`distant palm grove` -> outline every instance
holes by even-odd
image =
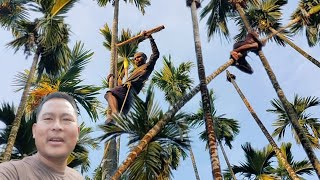
[[[121,19],[121,13],[132,16],[147,16],[153,12],[148,12],[156,1],[160,1],[169,6],[174,0],[93,0],[89,3],[97,5],[100,9],[113,9],[110,17],[100,17],[111,19],[113,23],[105,24],[96,30],[104,41],[94,43],[102,46],[108,56],[98,60],[108,61],[107,71],[105,77],[94,77],[100,80],[101,84],[90,84],[85,69],[95,58],[96,49],[92,49],[81,39],[74,39],[73,33],[78,31],[67,22],[70,13],[85,0],[0,0],[0,24],[3,30],[9,32],[11,41],[5,43],[13,57],[18,53],[24,54],[30,65],[16,75],[12,81],[19,96],[20,102],[5,102],[1,99],[0,110],[0,162],[23,158],[37,153],[32,133],[32,125],[36,120],[36,110],[42,98],[53,92],[60,91],[68,93],[75,98],[80,115],[84,122],[80,123],[80,135],[77,145],[68,159],[68,166],[77,169],[88,180],[112,179],[137,180],[159,180],[182,179],[175,173],[181,171],[188,175],[188,179],[254,179],[259,180],[320,179],[320,122],[319,117],[320,99],[319,94],[306,94],[300,95],[295,91],[286,90],[283,79],[274,68],[271,61],[280,62],[284,59],[269,59],[264,50],[267,46],[273,48],[275,53],[286,54],[275,49],[293,50],[294,56],[307,61],[298,61],[290,60],[295,63],[308,64],[319,73],[311,79],[304,79],[319,85],[320,70],[319,54],[320,38],[320,0],[300,0],[296,2],[285,0],[185,0],[184,7],[176,8],[177,15],[188,16],[190,25],[188,31],[194,43],[188,44],[181,42],[181,47],[189,45],[195,52],[185,52],[192,55],[188,61],[174,55],[175,49],[171,49],[169,54],[162,54],[155,69],[139,94],[131,99],[132,105],[128,114],[112,114],[107,102],[103,97],[106,91],[114,86],[123,84],[135,67],[133,60],[134,53],[139,52],[139,42],[144,40],[142,34],[156,27],[153,23],[147,22],[140,28],[140,22],[135,25],[141,30],[136,32]],[[228,115],[228,107],[219,107],[217,100],[224,101],[215,91],[216,86],[224,87],[226,92],[237,96],[234,101],[240,101],[237,114],[243,118]],[[266,141],[266,145],[258,147],[248,139],[237,140],[242,133],[249,133],[253,130],[242,124],[252,124],[258,132],[249,136]],[[258,73],[263,73],[262,86],[251,84],[251,88],[255,89],[256,95],[246,93],[249,87],[237,80],[245,76],[247,84]],[[174,43],[172,39],[162,43],[164,32],[174,27],[164,25],[164,29],[151,35],[155,38],[160,51],[168,48],[162,44]],[[270,85],[272,96],[263,111],[254,108],[255,104],[266,103],[260,100],[264,95],[258,92]],[[206,52],[211,50],[215,54],[225,53],[228,58],[220,65],[214,64],[215,56],[207,60]],[[228,52],[219,52],[201,39],[200,35],[229,48]],[[286,84],[296,76],[305,76],[308,72],[292,70],[286,70]],[[196,160],[201,156],[208,160],[205,166],[211,169],[205,174],[201,174],[200,162]],[[293,3],[296,8],[289,14],[284,14],[284,9]],[[137,11],[127,12],[120,10],[124,6],[133,6]],[[184,161],[191,161],[190,165],[194,172],[186,172]],[[179,12],[180,8],[186,8],[191,13],[184,15]],[[194,153],[200,145],[207,153]],[[293,40],[299,36],[305,40],[298,44]],[[295,81],[294,89],[305,89]],[[312,49],[317,49],[318,58],[310,53]],[[224,76],[225,81],[214,81],[216,77]],[[261,111],[268,114],[268,119],[260,115]],[[109,117],[113,119],[113,123],[105,123]],[[315,85],[311,92],[320,92]],[[84,19],[77,19],[78,23],[86,23]],[[240,147],[237,152],[232,152],[235,146]],[[182,108],[187,104],[192,104],[191,108]],[[119,43],[127,40],[131,42],[120,45]],[[214,88],[207,88],[212,81]],[[8,95],[0,94],[0,99]],[[2,57],[0,53],[0,61],[5,61]],[[292,148],[299,148],[298,153]],[[111,73],[113,78],[106,77]],[[10,69],[16,67],[0,67]],[[120,146],[120,141],[126,144]],[[212,66],[213,72],[208,71]],[[89,35],[91,39],[98,39]],[[230,102],[230,106],[236,105]]]

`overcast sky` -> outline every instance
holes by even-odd
[[[134,5],[125,3],[120,0],[119,33],[122,28],[129,28],[134,32],[150,29],[163,24],[166,28],[153,36],[159,48],[161,57],[171,55],[173,61],[177,65],[184,61],[196,61],[194,48],[190,8],[185,7],[185,0],[152,0],[152,6],[147,8],[145,16],[140,13]],[[98,30],[107,22],[111,28],[113,16],[113,8],[109,5],[103,8],[97,6],[94,0],[81,0],[70,12],[66,20],[70,25],[72,30],[70,48],[77,41],[83,41],[86,49],[91,49],[94,53],[92,60],[88,65],[82,76],[87,84],[101,85],[101,81],[109,72],[110,53],[102,46],[103,38]],[[289,47],[281,47],[270,41],[263,50],[273,69],[281,86],[289,101],[293,100],[294,94],[305,96],[315,96],[320,97],[320,85],[317,79],[320,75],[318,68]],[[234,142],[232,150],[225,148],[232,164],[237,164],[244,159],[241,145],[250,141],[253,147],[261,149],[268,143],[233,87],[227,80],[224,72],[209,84],[208,88],[214,90],[217,98],[215,104],[218,114],[226,114],[226,117],[239,120],[241,127],[240,133]],[[255,71],[252,75],[245,74],[230,66],[229,71],[237,76],[236,81],[260,118],[271,133],[274,129],[271,125],[276,116],[265,111],[271,108],[270,100],[276,98],[276,94],[258,57],[251,53],[247,59]],[[0,83],[0,102],[13,102],[17,107],[22,93],[14,93],[15,87],[12,86],[13,78],[17,73],[30,68],[32,57],[26,60],[22,52],[15,53],[12,49],[6,48],[5,44],[12,40],[11,33],[0,29]],[[228,60],[233,43],[229,43],[217,36],[209,41],[206,34],[205,20],[201,20],[200,25],[200,33],[206,74],[209,75]],[[195,155],[201,179],[207,179],[212,177],[208,151],[204,150],[205,144],[198,141],[197,132],[192,132],[192,145]],[[175,180],[190,179],[194,176],[190,159],[188,157],[174,173]],[[309,49],[303,34],[294,37],[294,42],[316,58],[320,59],[319,45]],[[183,107],[183,111],[194,112],[198,107],[200,96],[199,94]],[[293,144],[294,157],[299,161],[307,157],[301,146]],[[92,169],[89,173],[100,163],[103,146],[98,153],[91,153]],[[297,2],[290,1],[289,5],[285,6],[285,15],[284,24],[288,23],[288,17],[295,7]],[[148,41],[140,43],[139,50],[150,56],[151,52]],[[80,119],[97,130],[96,125],[101,124],[104,120],[94,123],[89,120],[84,114]],[[99,98],[104,105],[108,105],[103,97],[105,92],[101,91]],[[318,118],[320,114],[319,108],[310,110]],[[192,77],[199,83],[195,67],[192,72]],[[156,71],[162,67],[162,58],[156,63]],[[219,155],[222,169],[226,169],[223,157]],[[286,134],[286,141],[294,142],[291,134]],[[159,94],[156,98],[159,104],[164,104],[163,100]],[[121,152],[121,160],[125,159],[127,150]],[[237,28],[231,28],[231,35],[237,34]],[[315,153],[320,157],[319,149]],[[307,179],[316,179],[315,175]],[[209,1],[204,1],[202,7]]]

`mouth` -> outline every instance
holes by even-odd
[[[64,139],[59,137],[51,137],[53,138],[49,138],[48,143],[49,141],[49,144],[55,145],[59,145],[64,143]]]

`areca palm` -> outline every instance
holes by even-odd
[[[59,72],[55,77],[49,74],[44,74],[38,82],[35,81],[36,77],[32,78],[34,80],[31,85],[31,89],[30,94],[27,101],[26,113],[31,113],[36,109],[42,98],[52,92],[58,91],[65,92],[74,97],[74,98],[86,111],[90,118],[97,120],[98,116],[97,109],[99,106],[99,102],[96,96],[99,92],[100,88],[92,85],[82,85],[83,81],[80,77],[81,73],[84,69],[86,64],[91,60],[93,53],[89,51],[84,49],[82,43],[77,42],[68,57],[69,63],[65,65],[64,69]],[[15,85],[22,88],[25,84],[30,73],[27,72],[18,74],[16,80]]]
[[[211,0],[202,10],[200,15],[201,19],[205,18],[206,17],[208,18],[206,23],[207,27],[207,34],[209,38],[213,38],[215,34],[219,34],[221,37],[222,35],[228,40],[230,35],[227,21],[228,23],[228,18],[231,16],[235,16],[236,12],[233,5],[228,2],[229,1],[223,0]],[[238,1],[245,6],[246,1],[247,2],[255,4],[259,3],[258,2],[258,0],[241,0],[243,1]]]
[[[318,118],[314,117],[311,116],[313,115],[307,112],[309,108],[315,107],[320,105],[320,99],[315,97],[300,97],[297,95],[295,95],[293,103],[291,103],[298,115],[300,124],[303,128],[308,138],[312,144],[313,148],[320,148],[319,140],[320,136],[320,122]],[[277,114],[277,119],[273,124],[276,128],[273,133],[274,136],[278,136],[278,139],[282,139],[284,137],[286,129],[291,127],[292,132],[295,138],[296,142],[300,144],[299,138],[298,138],[296,133],[294,130],[287,114],[285,113],[284,108],[280,101],[277,99],[273,99],[271,103],[274,109],[269,109],[266,111],[271,112]]]
[[[312,47],[319,43],[320,41],[320,17],[319,13],[314,14],[310,16],[310,15],[306,14],[314,7],[317,7],[319,11],[320,7],[320,1],[318,0],[301,0],[297,8],[293,13],[291,16],[291,19],[294,19],[298,17],[302,17],[302,21],[293,25],[291,29],[292,32],[296,34],[302,31],[303,30],[305,30],[305,33],[307,40],[309,46]]]
[[[35,113],[34,113],[30,116],[22,116],[21,120],[21,124],[18,131],[17,138],[15,142],[14,147],[15,147],[12,153],[12,158],[15,159],[20,159],[24,157],[24,156],[28,156],[36,152],[35,143],[33,138],[32,137],[32,131],[31,131],[33,123],[37,122],[36,121]],[[6,103],[2,103],[0,109],[0,121],[5,124],[5,128],[4,129],[0,129],[0,144],[2,145],[8,143],[8,139],[13,123],[15,116],[16,116],[15,111],[16,110],[13,104]]]
[[[212,106],[211,113],[214,120],[215,126],[215,131],[217,135],[217,139],[224,156],[226,162],[231,173],[235,180],[235,178],[232,169],[227,156],[225,153],[222,143],[224,141],[225,145],[227,145],[230,149],[232,148],[232,144],[231,143],[239,132],[240,126],[239,127],[239,122],[237,120],[228,118],[223,118],[224,114],[220,115],[215,114],[217,113],[214,104],[215,99],[214,95],[213,90],[210,90],[210,99]],[[203,117],[203,109],[199,108],[198,112],[192,116],[189,120],[190,125],[193,127],[199,127],[203,125],[205,123]],[[200,133],[200,139],[203,141],[207,142],[207,133],[205,130]],[[201,106],[201,101],[200,103],[200,108]]]
[[[160,70],[162,71],[155,71],[155,72],[152,78],[152,83],[154,84],[161,90],[165,93],[165,99],[172,105],[180,99],[187,91],[191,89],[193,82],[189,75],[190,71],[193,66],[193,62],[184,62],[182,63],[176,68],[172,62],[170,54],[169,57],[163,57],[163,61],[164,67]]]
[[[206,122],[206,129],[208,136],[209,151],[211,163],[212,170],[212,174],[215,179],[222,179],[220,164],[218,156],[217,146],[217,142],[212,116],[210,112],[211,108],[211,106],[209,94],[206,82],[205,68],[204,68],[202,52],[201,45],[199,30],[198,19],[197,14],[197,10],[200,6],[200,1],[198,0],[186,0],[187,6],[190,7],[191,11],[191,16],[193,28],[194,43],[196,56],[197,58],[197,63],[198,75],[200,83],[200,89],[202,100],[202,107],[204,111],[204,115]]]
[[[133,161],[127,171],[124,175],[130,179],[155,179],[159,178],[170,179],[172,169],[178,168],[180,156],[185,158],[189,140],[186,136],[186,128],[182,128],[179,126],[185,126],[182,122],[186,115],[181,113],[173,117],[169,123],[163,128],[159,134],[153,138],[143,150],[141,154]],[[103,140],[109,140],[122,134],[129,134],[129,139],[128,146],[132,149],[145,135],[163,116],[164,114],[157,104],[154,103],[154,96],[153,91],[150,87],[147,93],[146,100],[143,101],[137,97],[133,104],[132,110],[127,116],[119,115],[114,117],[116,124],[100,126],[105,133],[101,138]]]
[[[320,179],[320,163],[311,146],[311,144],[307,137],[306,133],[300,125],[298,121],[298,116],[294,109],[289,102],[286,97],[278,82],[276,77],[269,63],[262,50],[260,49],[259,48],[258,53],[259,57],[265,69],[274,88],[284,108],[287,113],[292,124],[307,155],[312,164],[316,170],[318,176]],[[241,2],[245,2],[244,0],[242,1],[233,0],[229,2],[237,9],[237,10],[247,31],[252,33],[252,28],[248,21],[243,8]]]
[[[281,14],[281,9],[286,3],[287,5],[287,0],[266,0],[262,1],[256,5],[252,4],[248,4],[248,9],[245,13],[249,23],[250,23],[252,28],[257,29],[261,34],[266,35],[270,35],[276,31],[276,29],[280,29],[281,23],[280,23],[282,12]],[[320,62],[318,61],[298,46],[290,40],[287,36],[288,32],[283,30],[283,33],[277,33],[273,38],[278,44],[283,45],[288,44],[298,52],[310,61],[320,68]],[[246,33],[246,29],[242,26],[241,27],[241,33],[236,36],[236,40],[242,39]],[[237,24],[241,25],[241,20],[239,17],[236,17],[237,21]]]
[[[22,20],[26,20],[28,18],[29,14],[26,7],[24,6],[31,0],[22,0],[18,1],[10,0],[0,0],[0,25],[5,28],[13,30],[13,24],[15,24],[17,22]]]
[[[127,78],[127,74],[126,74],[132,63],[131,59],[137,51],[138,47],[138,43],[128,43],[130,44],[126,44],[119,47],[117,47],[117,53],[119,57],[117,59],[117,70],[118,70],[116,79],[118,80],[118,83],[121,83],[123,77]],[[112,33],[108,25],[106,23],[105,26],[101,29],[100,30],[101,34],[104,36],[105,40],[103,43],[104,47],[105,47],[109,50],[111,50]],[[122,29],[120,37],[118,41],[122,42],[127,40],[139,34],[141,33],[139,31],[137,34],[133,34],[129,29]]]
[[[262,180],[265,179],[276,180],[276,176],[273,173],[274,169],[272,166],[272,159],[275,154],[273,150],[271,145],[266,146],[266,147],[261,150],[257,150],[252,147],[250,143],[249,144],[248,142],[241,146],[244,151],[245,160],[244,162],[240,162],[240,165],[234,165],[232,169],[233,169],[234,173],[238,174],[239,173],[248,179]],[[228,173],[225,173],[226,179],[230,179],[227,177],[229,177]]]
[[[164,66],[160,71],[156,71],[153,76],[151,82],[161,90],[165,93],[165,97],[166,101],[170,103],[171,106],[173,106],[175,102],[176,102],[188,91],[186,90],[190,90],[193,83],[193,80],[191,79],[189,74],[192,66],[194,64],[190,62],[182,63],[176,68],[172,62],[170,54],[168,58],[164,56],[163,59]],[[189,153],[190,151],[190,156],[193,166],[195,173],[196,179],[199,180],[200,178],[198,172],[194,155],[192,149],[191,145],[190,144]]]
[[[106,144],[105,148],[105,152],[106,152],[103,156],[102,175],[102,179],[109,179],[114,173],[115,172],[118,165],[117,158],[117,150],[116,143],[115,139],[114,139],[107,144]],[[110,70],[109,73],[115,75],[115,77],[117,77],[117,66],[118,62],[117,57],[117,46],[116,46],[118,38],[118,32],[119,10],[119,1],[121,0],[112,0],[112,5],[114,6],[114,13],[112,29],[111,46]],[[144,14],[144,8],[151,4],[149,0],[129,0],[130,3],[134,3],[137,8]],[[117,78],[116,78],[111,78],[107,80],[108,82],[109,88],[113,88],[117,83]],[[109,2],[110,4],[111,0],[97,0],[99,6],[106,6]],[[108,116],[111,116],[111,111],[108,111]],[[127,0],[123,1],[127,2]]]
[[[227,69],[227,80],[231,82],[235,88],[239,95],[254,119],[264,135],[270,144],[273,148],[278,159],[278,160],[282,165],[288,173],[291,179],[295,180],[299,180],[299,178],[287,160],[284,154],[283,154],[278,146],[266,128],[263,123],[255,112],[254,110],[245,96],[242,92],[239,87],[235,81],[235,77],[232,73],[231,75]]]
[[[42,17],[33,21],[17,18],[16,21],[10,24],[10,28],[14,32],[15,40],[7,44],[16,51],[23,47],[26,55],[34,54],[33,61],[30,70],[28,79],[23,91],[21,99],[10,135],[4,156],[5,161],[9,160],[16,137],[24,111],[28,94],[30,87],[32,78],[35,73],[37,65],[38,67],[39,78],[44,70],[49,73],[56,74],[59,70],[66,62],[65,58],[68,51],[66,43],[68,40],[68,33],[69,29],[63,20],[64,16],[77,0],[59,0],[60,4],[55,1],[51,0],[39,0],[35,1],[32,1],[32,9],[41,13]],[[0,14],[2,16],[10,15],[15,12],[8,11],[9,14]],[[38,63],[40,57],[40,62]]]
[[[310,161],[307,160],[295,161],[292,154],[291,149],[292,144],[290,143],[282,143],[280,149],[281,147],[281,151],[285,156],[287,160],[290,164],[297,175],[305,175],[303,174],[312,175],[314,171],[314,170],[310,162]],[[283,180],[289,180],[291,179],[288,173],[285,169],[283,165],[278,161],[278,166],[275,168],[274,173]],[[300,177],[298,178],[302,179],[304,178]]]

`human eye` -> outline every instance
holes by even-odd
[[[63,118],[63,121],[68,121],[66,122],[70,121],[74,121],[70,118]]]
[[[54,119],[51,117],[44,117],[43,120],[46,121],[50,121]]]

